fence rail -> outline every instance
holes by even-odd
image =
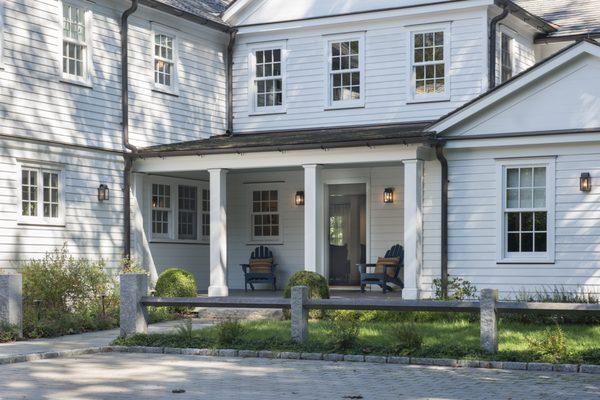
[[[482,350],[493,353],[498,351],[498,315],[504,313],[557,313],[574,314],[589,313],[596,314],[600,313],[600,304],[546,303],[498,302],[498,291],[494,289],[482,289],[480,301],[397,300],[393,299],[309,299],[307,286],[293,286],[290,299],[276,298],[219,297],[207,298],[170,298],[150,297],[147,292],[148,284],[146,275],[140,274],[121,275],[121,335],[126,336],[136,333],[147,333],[147,306],[157,307],[170,306],[181,307],[250,308],[291,309],[291,336],[297,342],[302,343],[308,339],[308,309],[333,310],[381,310],[405,312],[414,311],[422,311],[451,313],[476,312],[480,314],[480,342]]]

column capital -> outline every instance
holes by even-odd
[[[321,164],[304,164],[301,166],[305,169],[320,169],[324,166]]]
[[[220,173],[225,174],[229,172],[229,169],[219,168],[209,168],[206,170],[210,173]]]
[[[414,165],[419,163],[425,161],[421,159],[406,159],[408,160],[404,160],[400,161],[404,164],[407,164]]]

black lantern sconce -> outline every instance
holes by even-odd
[[[295,205],[298,206],[303,206],[305,203],[304,191],[297,191],[295,195]]]
[[[104,184],[100,184],[100,185],[98,188],[98,200],[99,202],[108,201],[109,199],[109,190],[108,186]]]
[[[585,173],[581,173],[580,180],[580,191],[585,192],[590,192],[592,187],[591,176],[589,172],[583,172]]]
[[[384,191],[383,195],[383,199],[384,203],[389,204],[394,202],[394,189],[392,188],[385,188]]]

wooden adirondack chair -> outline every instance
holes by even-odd
[[[241,264],[244,273],[245,281],[245,290],[246,292],[249,284],[253,292],[255,290],[254,283],[271,283],[274,292],[276,289],[276,280],[275,271],[277,264],[274,263],[273,254],[267,247],[261,245],[254,250],[251,254],[249,264]],[[268,260],[270,259],[272,263],[261,263],[261,265],[253,265],[253,261],[262,260]]]
[[[403,270],[404,254],[403,246],[396,244],[386,252],[384,258],[398,258],[399,262],[393,265],[383,265],[383,271],[375,271],[376,263],[368,264],[357,264],[360,274],[360,282],[361,292],[365,293],[365,286],[369,284],[376,284],[380,286],[384,293],[392,289],[387,283],[394,283],[402,288],[404,287],[403,281],[399,276],[401,270]]]

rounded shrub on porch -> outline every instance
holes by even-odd
[[[292,275],[288,281],[284,291],[284,298],[291,298],[291,288],[294,286],[307,286],[309,289],[309,298],[316,299],[329,299],[329,286],[325,277],[317,273],[309,271],[300,271]],[[309,314],[311,319],[322,319],[325,314],[323,310],[310,310]],[[287,309],[283,314],[289,319],[289,311]]]
[[[161,297],[197,297],[197,285],[193,274],[182,269],[176,268],[168,268],[160,274],[155,287],[156,296]],[[174,308],[174,311],[181,313],[188,311],[188,308],[184,307]]]

